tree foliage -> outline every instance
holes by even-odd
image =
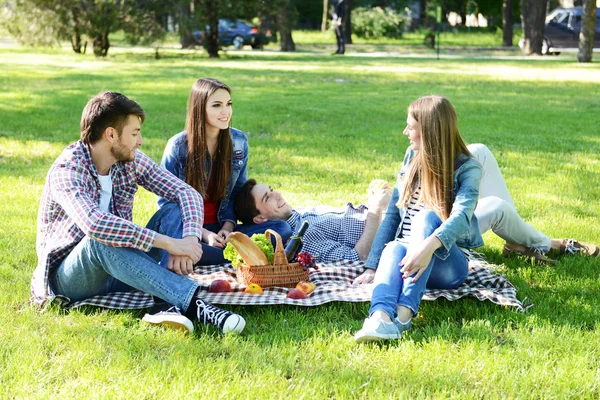
[[[370,39],[371,38],[401,38],[403,33],[404,19],[402,15],[391,9],[383,9],[379,7],[369,8],[357,8],[352,11],[353,25],[353,31],[358,37]]]
[[[109,34],[123,29],[127,41],[132,44],[149,43],[164,37],[165,31],[157,18],[157,10],[164,6],[163,1],[133,0],[6,0],[4,4],[2,23],[13,37],[21,43],[29,46],[52,45],[62,40],[69,40],[75,53],[85,52],[86,44],[83,40],[83,36],[92,41],[94,54],[100,57],[106,56],[110,47]]]

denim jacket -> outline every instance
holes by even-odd
[[[454,174],[454,192],[455,198],[450,216],[433,233],[441,241],[442,246],[434,252],[441,260],[448,257],[450,248],[455,244],[461,247],[469,249],[480,247],[484,244],[478,226],[477,220],[474,213],[478,198],[482,169],[481,164],[474,158],[460,153],[456,161],[456,168]],[[366,263],[367,268],[377,269],[378,264],[383,250],[387,243],[394,240],[397,236],[404,220],[405,209],[399,209],[396,205],[399,199],[400,182],[415,154],[414,150],[409,147],[405,154],[402,168],[398,175],[398,179],[391,200],[385,213],[384,218],[378,230]]]
[[[233,145],[232,168],[226,191],[226,195],[220,204],[217,216],[218,220],[221,225],[228,220],[236,226],[237,220],[234,210],[234,202],[237,194],[247,179],[248,147],[248,141],[246,135],[241,131],[231,127],[231,134]],[[161,166],[168,170],[180,179],[185,181],[185,174],[187,151],[187,133],[184,131],[172,137],[167,143],[161,162]],[[160,208],[168,201],[160,196],[158,203]],[[206,167],[210,174],[211,162],[209,158]]]

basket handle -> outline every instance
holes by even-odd
[[[288,262],[283,245],[283,241],[280,235],[275,231],[271,229],[266,229],[265,234],[266,238],[270,240],[272,234],[276,240],[276,244],[275,248],[274,253],[273,265],[288,265]]]

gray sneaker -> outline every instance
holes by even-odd
[[[386,322],[378,318],[369,317],[364,321],[362,329],[357,332],[354,337],[355,341],[359,343],[371,341],[387,340],[392,339],[400,339],[403,331],[410,329],[410,322],[403,324],[396,319],[392,322]]]
[[[397,317],[394,319],[394,323],[399,330],[401,334],[405,331],[410,330],[412,326],[412,318],[408,321],[406,323],[402,323]]]

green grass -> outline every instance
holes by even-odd
[[[474,300],[424,302],[412,329],[402,341],[380,345],[356,345],[351,338],[367,313],[368,304],[330,304],[314,308],[276,307],[231,307],[246,318],[248,326],[241,337],[219,336],[213,328],[201,328],[191,337],[146,326],[138,321],[142,313],[86,309],[68,312],[52,307],[42,314],[28,306],[29,281],[36,262],[35,243],[37,209],[46,171],[63,148],[77,139],[80,114],[89,97],[104,89],[121,91],[140,103],[147,112],[142,149],[157,161],[168,138],[183,129],[187,96],[194,79],[205,75],[221,79],[232,87],[235,111],[233,125],[247,132],[250,142],[249,175],[280,189],[292,205],[303,206],[365,201],[367,182],[376,177],[394,181],[407,142],[402,133],[407,105],[419,96],[437,92],[448,97],[457,109],[461,132],[468,142],[485,142],[496,155],[522,217],[552,237],[574,237],[600,244],[600,158],[600,65],[580,65],[564,58],[518,59],[445,58],[439,61],[426,57],[398,58],[328,57],[316,55],[227,55],[221,60],[209,60],[200,52],[163,51],[161,60],[153,60],[153,49],[112,49],[105,61],[59,49],[37,51],[8,47],[0,50],[0,250],[0,398],[511,398],[598,398],[600,394],[600,304],[599,261],[576,257],[562,257],[555,266],[536,266],[520,258],[503,259],[500,253],[502,242],[490,233],[482,250],[518,288],[520,299],[527,297],[536,305],[525,313]],[[136,198],[134,221],[144,225],[155,210],[155,197],[142,190]]]
[[[502,45],[502,32],[495,32],[485,28],[472,28],[471,32],[464,28],[460,28],[440,33],[440,43],[445,46],[464,46],[487,47],[498,47]],[[402,38],[398,39],[385,38],[373,39],[360,38],[355,35],[352,36],[353,44],[360,45],[383,45],[400,46],[423,45],[424,32],[418,30],[414,32],[405,32]],[[315,44],[327,44],[331,43],[335,44],[335,35],[333,30],[323,32],[316,30],[296,30],[291,33],[295,42],[300,45]],[[515,30],[513,36],[515,37],[514,44],[516,45],[521,34],[520,30]]]

